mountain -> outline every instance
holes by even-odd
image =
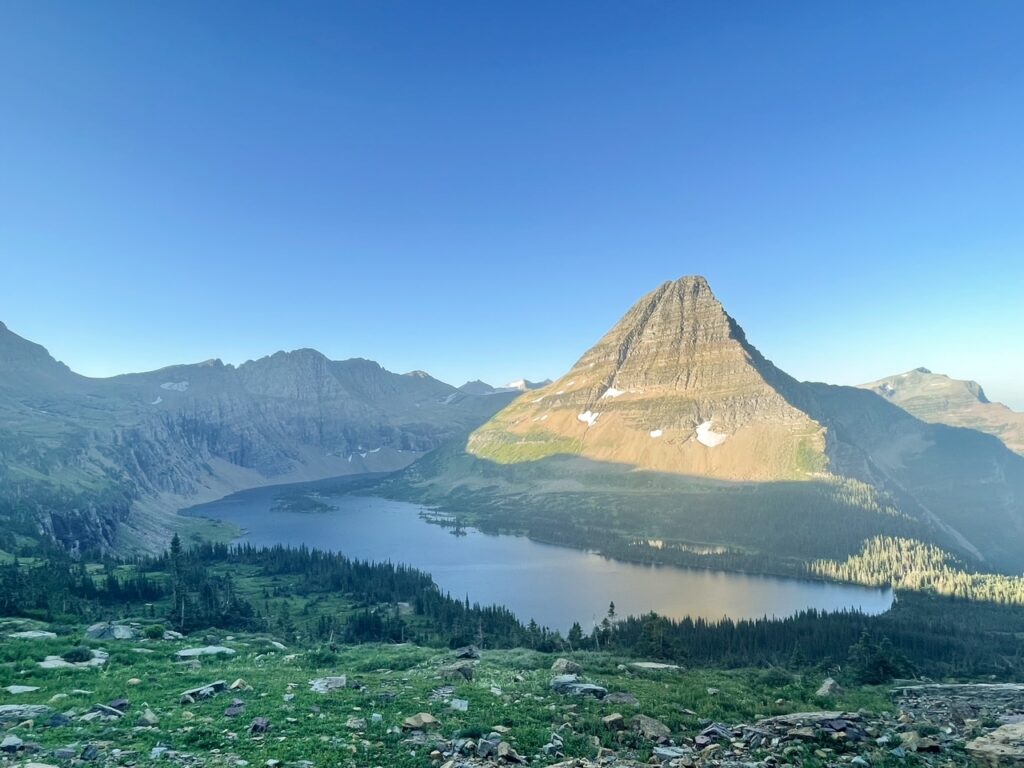
[[[875,392],[924,421],[974,429],[994,435],[1016,453],[1024,455],[1024,413],[1015,412],[1001,403],[989,401],[980,385],[974,381],[954,379],[946,375],[933,373],[926,368],[918,368],[908,372],[860,385],[860,387]]]
[[[217,360],[95,380],[74,373],[39,346],[0,326],[0,517],[49,535],[71,549],[145,548],[164,546],[176,509],[256,485],[317,479],[356,472],[390,471],[401,468],[428,451],[477,427],[515,395],[504,394],[482,397],[462,392],[419,371],[400,376],[364,359],[333,361],[311,348],[279,353],[234,367]]]
[[[784,376],[754,350],[700,277],[664,284],[642,299],[562,377],[516,402],[470,436],[468,452],[500,463],[569,453],[601,461],[620,462],[638,468],[737,480],[799,479],[822,472],[825,444],[823,428],[785,399],[769,380]]]
[[[383,492],[426,501],[468,514],[486,528],[530,531],[539,538],[601,542],[602,549],[636,547],[638,541],[657,541],[661,547],[728,553],[735,565],[757,557],[797,561],[854,554],[873,535],[900,535],[935,542],[973,561],[1010,569],[1024,568],[1024,460],[987,434],[923,422],[885,399],[867,390],[795,381],[755,349],[700,276],[664,283],[642,299],[562,377],[517,399],[470,435],[463,449],[435,451],[386,484]]]
[[[525,379],[521,379],[510,383],[503,387],[495,387],[480,380],[469,381],[458,388],[467,394],[486,395],[501,393],[519,393],[539,388],[545,386],[550,383],[550,379],[543,382],[533,382]]]

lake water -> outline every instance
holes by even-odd
[[[832,611],[854,608],[872,615],[886,611],[893,602],[891,590],[678,567],[631,564],[575,549],[538,543],[523,537],[486,535],[468,528],[465,536],[453,536],[448,529],[422,520],[419,505],[377,498],[342,495],[324,497],[337,510],[322,512],[296,512],[271,509],[283,486],[249,490],[186,511],[190,514],[234,522],[246,531],[240,540],[257,545],[300,545],[337,551],[353,558],[409,564],[431,574],[440,588],[461,599],[468,596],[471,602],[506,605],[521,619],[566,632],[575,620],[587,631],[605,616],[610,601],[614,601],[619,616],[652,612],[675,618],[690,616],[709,619],[784,616],[809,608]]]

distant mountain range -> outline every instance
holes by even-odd
[[[103,379],[83,378],[52,358],[44,348],[20,337],[0,323],[0,516],[37,527],[72,549],[137,548],[163,547],[169,535],[169,514],[184,506],[257,485],[324,478],[355,472],[389,471],[401,468],[435,447],[476,427],[518,394],[498,391],[485,397],[461,391],[420,371],[399,375],[363,358],[334,362],[312,348],[279,353],[235,367],[216,360]]]
[[[216,360],[103,379],[82,377],[0,323],[0,516],[9,535],[45,533],[71,550],[138,550],[164,547],[178,509],[245,488],[354,473],[395,472],[375,488],[378,493],[438,505],[485,529],[527,533],[535,538],[598,548],[644,559],[668,550],[718,558],[717,564],[754,570],[855,554],[874,536],[893,536],[928,541],[988,569],[1024,570],[1024,464],[1022,415],[987,400],[979,385],[918,370],[855,388],[798,381],[781,371],[753,347],[701,277],[666,282],[644,297],[561,378],[539,383],[521,380],[499,388],[476,380],[455,388],[419,371],[397,375],[366,359],[332,361],[313,349],[281,352],[234,367]]]
[[[471,434],[463,450],[432,453],[389,483],[392,493],[470,512],[495,527],[532,529],[540,537],[586,536],[599,528],[616,535],[650,538],[684,547],[724,547],[738,552],[804,559],[853,554],[870,535],[906,535],[939,543],[973,561],[1013,569],[1024,568],[1024,460],[991,435],[915,419],[916,402],[863,389],[795,381],[756,350],[701,277],[688,277],[662,285],[642,299],[565,374],[546,386],[522,395]]]
[[[946,375],[933,373],[926,368],[918,368],[908,372],[866,384],[860,386],[875,392],[924,421],[979,430],[996,436],[1015,452],[1024,456],[1024,413],[1015,412],[1001,403],[989,401],[980,385],[974,381],[954,379]]]

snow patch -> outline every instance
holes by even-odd
[[[708,420],[699,425],[696,429],[697,438],[700,443],[708,447],[715,447],[725,442],[729,435],[724,433],[719,433],[712,430],[712,421]]]
[[[540,417],[540,421],[544,421],[548,419],[549,418],[549,414],[544,414],[544,415]]]
[[[544,400],[545,396],[543,395],[539,397],[532,401],[534,404],[539,403]]]
[[[600,414],[599,413],[588,410],[577,415],[577,419],[582,422],[586,423],[588,427],[592,427],[596,422]]]
[[[650,438],[659,438],[663,435],[663,431],[660,429],[656,429],[649,432]]]
[[[455,392],[450,394],[442,400],[442,403],[446,405],[450,404],[457,398],[459,393]]]
[[[189,386],[189,381],[181,381],[179,382],[167,382],[160,384],[160,388],[169,391],[185,392]]]
[[[154,405],[158,405],[163,402],[163,400],[162,396],[157,396],[155,400],[153,400],[150,404],[156,406]]]
[[[626,393],[625,392],[614,387],[610,387],[602,394],[601,399],[610,398],[616,398]]]

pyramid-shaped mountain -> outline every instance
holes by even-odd
[[[620,462],[638,468],[734,480],[802,479],[821,475],[826,465],[824,427],[786,400],[780,389],[796,384],[755,350],[700,276],[665,283],[636,303],[623,318],[564,375],[552,384],[521,397],[471,436],[468,449],[473,455],[505,463],[567,453],[602,461]]]
[[[909,537],[938,544],[988,568],[1024,569],[1024,460],[990,434],[922,421],[877,393],[863,389],[795,381],[755,350],[700,276],[665,283],[642,299],[564,375],[542,389],[526,392],[469,435],[464,446],[431,453],[389,484],[395,494],[470,514],[477,525],[496,530],[526,530],[543,539],[577,543],[645,558],[651,554],[634,551],[638,541],[657,541],[678,551],[720,550],[719,566],[763,568],[762,557],[787,564],[816,558],[850,556],[874,536]]]

